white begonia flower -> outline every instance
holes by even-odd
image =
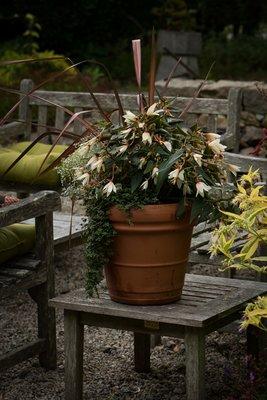
[[[126,129],[121,131],[121,133],[126,134],[130,133],[132,130],[132,128],[128,128]]]
[[[203,155],[194,153],[193,156],[194,159],[199,166],[202,166],[202,156]]]
[[[118,152],[121,153],[123,153],[127,150],[128,146],[126,143],[125,145],[123,145],[118,148]]]
[[[240,171],[240,167],[237,166],[233,164],[228,164],[228,168],[230,172],[234,174],[236,177],[237,173],[238,172]]]
[[[88,174],[87,172],[83,174],[77,178],[78,181],[82,181],[82,186],[86,186],[88,185],[90,181],[90,177],[89,172]]]
[[[140,187],[142,190],[146,190],[148,187],[148,180],[145,180],[140,186]]]
[[[143,132],[142,136],[142,140],[144,144],[149,143],[151,146],[152,142],[152,138],[149,132]]]
[[[176,168],[175,170],[171,171],[168,175],[168,177],[172,184],[176,184],[177,183],[179,178],[180,168]]]
[[[207,133],[205,134],[208,141],[212,141],[218,139],[220,139],[220,135],[215,133]]]
[[[148,116],[154,115],[158,115],[158,111],[155,111],[156,108],[158,103],[153,103],[148,109],[146,113]]]
[[[181,170],[179,173],[178,178],[182,181],[184,181],[184,170]]]
[[[103,188],[103,193],[107,194],[107,198],[112,192],[116,193],[117,191],[117,189],[115,185],[112,181],[109,181]]]
[[[145,157],[141,157],[140,160],[138,168],[141,169],[142,169],[146,162],[146,158]]]
[[[104,162],[103,158],[98,158],[97,160],[92,163],[91,163],[90,167],[91,165],[91,170],[97,169],[98,174],[101,170],[101,169],[105,170],[104,163],[102,162]]]
[[[137,116],[135,114],[128,110],[128,111],[125,112],[127,113],[123,115],[123,117],[126,123],[131,123],[135,121],[136,121]]]
[[[98,140],[98,139],[96,136],[94,137],[88,141],[88,145],[91,146],[95,144]]]
[[[207,192],[212,188],[203,182],[200,181],[196,183],[196,190],[197,188],[196,198],[199,194],[200,195],[203,197],[204,197],[204,193],[205,191]]]
[[[159,168],[158,167],[154,167],[152,171],[152,178],[154,178],[158,176]]]
[[[90,147],[87,142],[86,144],[84,144],[79,147],[78,146],[77,153],[81,156],[83,156],[87,154],[90,149]]]
[[[227,146],[221,144],[219,139],[216,139],[208,143],[208,145],[212,150],[215,154],[221,154],[225,150]]]
[[[163,143],[165,147],[166,147],[169,152],[173,151],[172,150],[172,144],[170,142],[166,141],[163,142]]]
[[[95,155],[91,157],[88,161],[86,165],[86,166],[90,166],[97,161],[97,156]]]

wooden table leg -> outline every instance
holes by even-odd
[[[135,370],[138,372],[149,372],[150,370],[150,334],[146,334],[134,332],[134,350]]]
[[[185,337],[186,359],[186,384],[187,400],[203,400],[205,397],[204,376],[205,358],[205,337],[203,333],[200,329],[186,328]]]
[[[64,334],[65,356],[65,400],[81,400],[83,396],[83,351],[84,331],[84,327],[79,322],[79,315],[77,312],[65,310],[64,313]]]
[[[162,344],[161,336],[157,334],[152,334],[150,339],[151,349],[153,349],[153,348]]]
[[[266,357],[267,349],[267,337],[266,332],[254,326],[250,325],[247,329],[246,331],[247,339],[247,354],[251,356],[255,359],[256,362],[258,362]]]

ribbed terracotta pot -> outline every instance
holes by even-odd
[[[178,205],[174,204],[165,204],[161,205],[149,205],[131,212],[131,220],[129,224],[129,216],[116,207],[110,209],[110,220],[118,234],[114,239],[114,251],[113,256],[105,271],[110,296],[113,301],[129,304],[143,305],[164,304],[173,302],[179,299],[182,291],[192,235],[193,226],[190,222],[190,212],[188,212],[182,220],[177,220],[176,216]]]

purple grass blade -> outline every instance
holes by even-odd
[[[181,119],[185,116],[188,111],[196,98],[197,98],[203,87],[206,83],[209,75],[215,63],[214,61],[209,69],[208,73],[207,73],[205,78],[201,83],[197,89],[193,96],[185,107],[183,111],[180,114],[178,118]]]
[[[154,102],[155,90],[156,68],[157,63],[156,44],[155,33],[154,28],[152,32],[151,45],[151,58],[150,63],[149,82],[149,100],[148,102],[150,107]]]

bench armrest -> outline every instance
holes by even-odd
[[[31,218],[35,218],[48,213],[60,209],[61,205],[60,195],[54,191],[40,191],[12,205],[0,208],[0,227],[6,226],[11,224],[20,222]]]

